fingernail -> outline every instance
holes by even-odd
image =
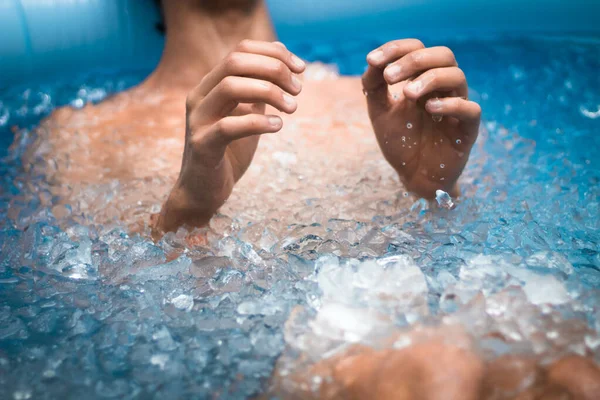
[[[300,90],[302,87],[302,83],[298,77],[294,74],[292,74],[291,78],[291,82],[294,88],[298,90]]]
[[[415,94],[417,94],[422,90],[423,86],[422,82],[420,81],[413,81],[409,83],[406,86],[409,91]]]
[[[276,116],[272,116],[268,118],[269,123],[271,126],[276,128],[280,126],[282,122],[281,118],[280,118]]]
[[[443,105],[443,104],[439,99],[435,98],[436,99],[431,99],[429,102],[429,106],[430,110],[435,111],[439,111],[442,109]]]
[[[370,62],[375,63],[379,63],[383,62],[385,57],[383,51],[381,50],[375,50],[373,51],[367,55],[367,60]]]
[[[305,64],[301,59],[294,55],[292,55],[291,59],[293,64],[297,67],[300,68],[304,68],[305,66]]]
[[[402,70],[402,66],[395,64],[389,66],[385,69],[384,73],[388,80],[395,81],[399,76]]]
[[[296,106],[296,101],[292,96],[288,94],[284,94],[283,97],[284,101],[288,106],[292,107]]]

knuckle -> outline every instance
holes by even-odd
[[[227,73],[233,73],[238,70],[243,64],[242,58],[240,53],[235,52],[231,52],[224,60],[224,66]]]
[[[194,109],[195,109],[198,103],[198,96],[196,92],[196,89],[194,89],[190,91],[186,97],[186,101],[185,104],[186,108],[186,112],[189,113]]]
[[[466,76],[464,72],[461,68],[456,67],[456,71],[458,78],[459,76],[460,81],[466,81]]]
[[[410,56],[410,65],[416,68],[418,68],[421,61],[421,56],[420,54],[416,52],[411,52],[409,58]]]
[[[424,81],[427,85],[431,85],[435,87],[439,85],[441,83],[443,83],[443,79],[440,79],[440,77],[436,72],[432,71],[428,71],[423,75],[426,75]]]
[[[235,87],[235,83],[236,81],[234,77],[230,76],[225,76],[219,84],[221,91],[227,94],[232,94],[234,91]]]
[[[270,82],[265,82],[264,84],[266,93],[271,96],[276,96],[279,90],[276,85]]]
[[[423,58],[424,56],[423,52],[417,51],[415,51],[409,54],[409,63],[414,69],[418,69],[422,66],[423,62]]]
[[[244,51],[249,51],[252,45],[252,40],[248,39],[244,39],[238,43],[237,48],[239,51],[246,52]]]
[[[278,60],[274,66],[274,72],[279,76],[286,76],[288,73],[288,68],[283,62],[279,61]]]
[[[452,65],[457,65],[457,63],[455,55],[453,51],[449,48],[444,46],[443,49],[444,54],[449,63],[454,64]]]
[[[214,123],[213,128],[214,132],[216,136],[222,138],[226,138],[228,134],[229,130],[229,127],[227,122],[226,119],[222,119]]]
[[[412,38],[414,39],[409,39],[409,43],[413,46],[418,49],[422,49],[426,47],[425,46],[421,40]]]
[[[225,130],[223,119],[219,120],[213,124],[213,129],[216,134],[221,135]]]
[[[452,50],[449,47],[445,46],[440,46],[439,49],[439,51],[447,57],[452,59],[454,58],[454,54]]]

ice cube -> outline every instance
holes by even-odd
[[[450,210],[455,208],[455,204],[454,204],[450,195],[446,192],[442,190],[436,190],[436,200],[438,203],[440,207]]]
[[[525,284],[524,290],[529,300],[534,304],[539,305],[544,304],[559,305],[568,302],[570,298],[564,285],[553,276],[548,275],[546,276],[539,275],[534,279],[532,279]]]
[[[189,295],[183,294],[180,295],[172,299],[171,302],[177,309],[185,311],[191,311],[193,307],[194,303],[193,297]]]

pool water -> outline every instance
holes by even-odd
[[[316,196],[293,210],[296,223],[282,227],[258,214],[250,224],[234,215],[217,215],[208,231],[208,243],[189,247],[184,232],[168,235],[156,243],[117,224],[99,225],[80,212],[81,207],[62,206],[47,189],[48,183],[21,170],[20,157],[35,138],[34,126],[55,107],[70,104],[76,108],[138,83],[147,71],[74,77],[33,87],[3,87],[0,102],[0,142],[6,158],[1,166],[0,215],[0,388],[3,398],[244,398],[266,391],[276,360],[283,354],[281,369],[291,372],[299,368],[298,353],[308,354],[302,361],[316,361],[352,342],[380,345],[381,333],[425,323],[432,324],[460,323],[474,336],[481,353],[490,358],[510,352],[542,354],[550,359],[566,352],[591,355],[600,363],[600,170],[597,154],[600,147],[600,39],[519,36],[444,41],[454,51],[470,82],[471,97],[484,108],[481,133],[461,182],[463,195],[451,211],[438,207],[437,203],[411,199],[398,190],[394,197],[369,198],[361,220],[330,219]],[[290,48],[306,59],[336,64],[342,74],[362,74],[365,54],[389,37],[355,42],[289,43]],[[511,339],[506,344],[485,340],[492,331]],[[19,140],[8,150],[16,131]],[[385,322],[372,316],[386,315]]]

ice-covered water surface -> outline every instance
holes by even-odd
[[[542,39],[444,43],[453,48],[472,85],[471,97],[482,104],[485,119],[480,139],[461,182],[463,195],[453,211],[406,198],[387,175],[379,190],[367,190],[357,182],[327,192],[353,201],[355,220],[339,218],[341,211],[324,208],[326,194],[311,192],[312,199],[293,206],[294,224],[282,224],[274,213],[265,214],[257,200],[243,216],[221,215],[213,220],[206,240],[191,246],[184,232],[169,235],[156,244],[116,223],[95,225],[85,214],[86,201],[70,206],[62,205],[44,183],[19,172],[19,158],[33,137],[26,132],[55,106],[70,103],[77,107],[135,83],[141,76],[82,79],[74,83],[24,89],[8,87],[0,103],[2,140],[12,136],[11,127],[16,125],[23,131],[2,167],[0,285],[0,392],[16,399],[63,397],[203,397],[213,393],[224,398],[242,398],[265,390],[276,360],[285,348],[283,368],[297,369],[296,354],[304,352],[303,361],[315,361],[356,341],[380,347],[387,332],[421,323],[460,321],[476,340],[486,358],[509,352],[545,354],[550,358],[568,352],[593,355],[600,362],[600,266],[599,169],[596,152],[600,148],[599,121],[593,117],[600,101],[600,48],[596,42]],[[361,73],[365,54],[379,43],[375,41],[352,44],[290,45],[306,58],[338,63],[343,73]],[[112,183],[85,197],[94,201],[108,201],[109,196],[136,189]],[[158,207],[159,198],[148,198],[128,210],[133,215]],[[302,161],[282,152],[272,157],[292,170]],[[487,341],[490,333],[500,333],[508,343]],[[295,176],[297,190],[304,190],[304,176]],[[379,164],[368,165],[370,175],[377,173]],[[358,129],[348,117],[349,130]],[[353,184],[365,193],[350,191]]]

